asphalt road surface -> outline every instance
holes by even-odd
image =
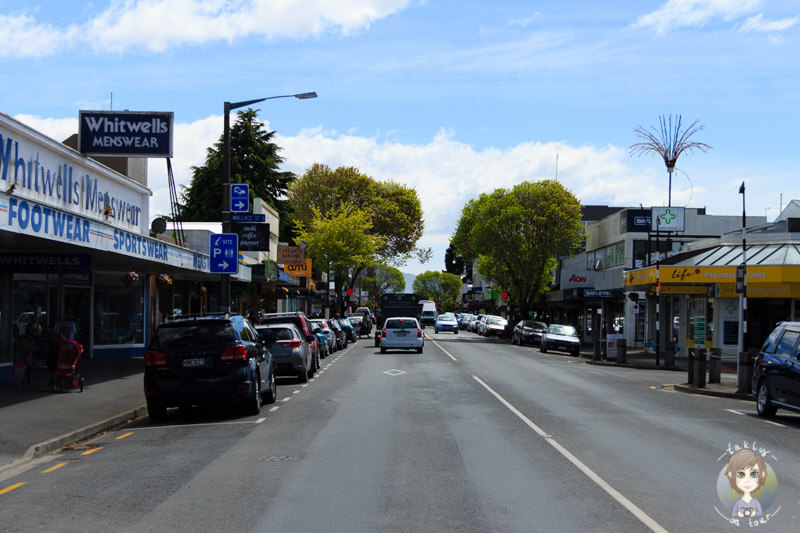
[[[304,532],[441,531],[706,531],[800,531],[800,463],[797,451],[800,417],[780,411],[774,422],[757,419],[753,402],[676,393],[670,385],[684,380],[684,374],[589,365],[568,355],[509,345],[468,333],[435,335],[428,327],[424,353],[393,351],[383,355],[366,338],[324,360],[322,370],[307,385],[279,379],[278,402],[250,418],[228,409],[193,408],[189,413],[174,411],[165,423],[154,425],[145,419],[23,468],[0,485],[0,531],[300,531]],[[731,517],[731,488],[722,474],[733,452],[752,447],[765,459],[771,491],[761,495],[762,517]]]

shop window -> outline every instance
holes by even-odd
[[[625,259],[625,243],[621,242],[616,244],[616,251],[615,255],[616,265],[624,265]]]
[[[595,251],[591,251],[586,253],[587,260],[586,265],[587,270],[593,270],[595,265],[594,266],[595,260]]]
[[[94,345],[144,344],[144,286],[142,281],[143,275],[133,286],[128,286],[122,283],[122,274],[97,274],[95,278],[94,311]]]
[[[605,266],[608,268],[612,267],[616,265],[616,261],[615,257],[616,253],[616,245],[612,245],[605,248]]]

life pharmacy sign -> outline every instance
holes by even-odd
[[[145,186],[121,176],[57,143],[9,117],[0,114],[0,191],[11,197],[35,202],[85,218],[101,221],[129,231],[139,232],[149,209],[149,191]]]

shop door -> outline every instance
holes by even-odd
[[[74,322],[77,327],[77,333],[76,340],[83,345],[85,354],[91,355],[91,325],[89,317],[91,317],[91,296],[89,287],[64,287],[64,305],[61,320]]]

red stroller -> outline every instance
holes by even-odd
[[[83,351],[83,346],[79,343],[70,339],[65,339],[59,348],[58,359],[59,357],[53,391],[57,385],[62,393],[66,389],[72,389],[79,388],[83,393],[84,385],[84,379],[77,373],[76,369],[77,363]]]

